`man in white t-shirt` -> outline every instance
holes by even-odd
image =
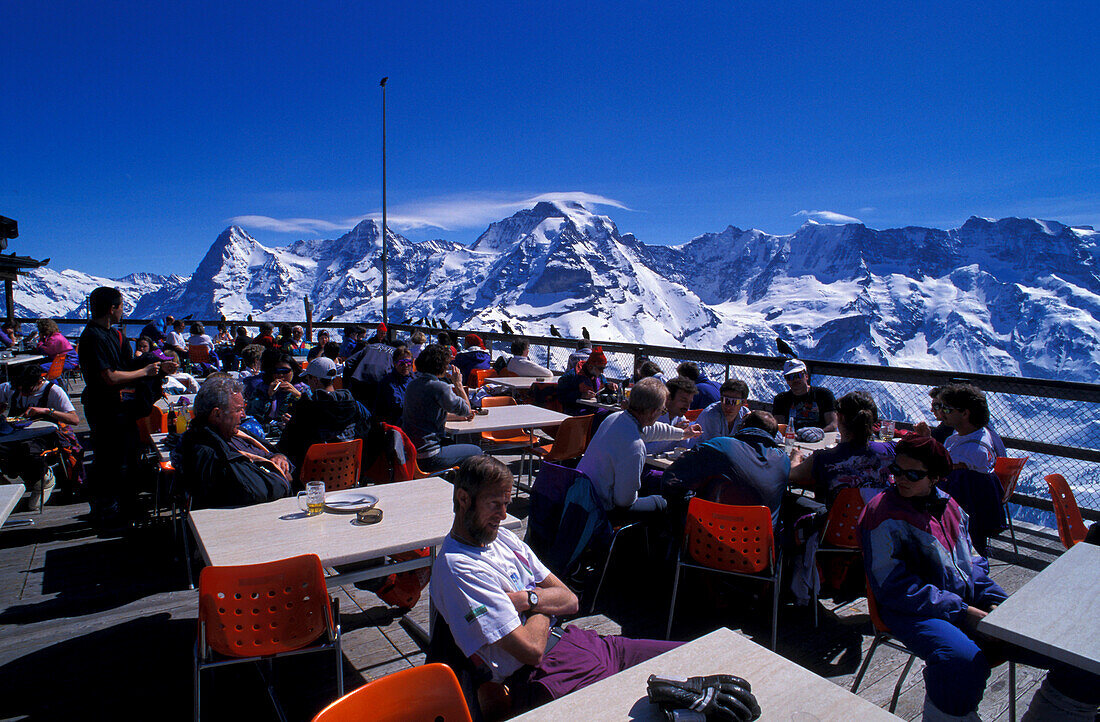
[[[972,385],[960,384],[945,388],[939,398],[945,423],[954,429],[955,433],[946,439],[944,446],[950,454],[956,469],[964,468],[984,473],[993,473],[997,454],[993,438],[986,426],[989,421],[988,405],[984,393]]]
[[[670,649],[679,643],[599,635],[573,626],[563,630],[555,624],[557,615],[574,614],[578,608],[577,596],[541,563],[532,550],[509,531],[499,526],[506,519],[513,479],[508,467],[489,455],[470,457],[461,464],[454,481],[455,520],[449,535],[444,541],[432,569],[431,597],[461,652],[496,682],[507,682],[512,694],[514,712],[519,712],[581,688]]]
[[[0,383],[0,412],[12,417],[24,417],[31,420],[42,420],[74,426],[79,424],[79,417],[69,397],[58,384],[44,381],[43,373],[37,365],[28,364],[13,383]],[[20,477],[27,483],[31,491],[29,504],[32,511],[38,510],[40,502],[48,501],[56,482],[54,473],[41,452],[58,447],[59,441],[55,432],[18,442],[3,443],[4,437],[0,435],[0,469],[9,476]]]

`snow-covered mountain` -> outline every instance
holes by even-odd
[[[455,327],[498,327],[501,319],[530,334],[547,336],[551,322],[568,337],[587,327],[595,339],[770,354],[777,334],[787,339],[807,358],[1089,381],[1100,380],[1100,268],[1097,264],[1097,231],[1032,219],[970,219],[958,229],[910,228],[875,230],[861,224],[825,225],[809,221],[793,234],[780,236],[732,227],[673,247],[649,246],[577,203],[544,202],[493,224],[470,247],[443,240],[415,243],[391,231],[388,257],[390,319],[442,317]],[[266,248],[237,226],[225,229],[190,278],[133,275],[115,282],[134,305],[133,317],[192,313],[199,317],[301,318],[305,295],[313,300],[315,319],[334,314],[337,320],[376,321],[381,313],[381,234],[375,222],[366,220],[336,240],[303,240],[286,247]],[[42,269],[21,279],[15,291],[21,314],[76,316],[89,289],[109,281],[70,271]]]

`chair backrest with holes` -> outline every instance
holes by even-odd
[[[751,574],[770,570],[775,559],[771,514],[767,506],[733,506],[692,498],[689,503],[687,520],[685,526],[684,546],[690,559],[699,564],[713,569]]]
[[[473,382],[470,387],[477,388],[481,387],[486,379],[498,376],[498,373],[493,369],[473,369],[470,377]]]
[[[331,625],[332,612],[320,560],[314,553],[261,564],[204,568],[200,575],[199,622],[205,624],[205,642],[219,654],[234,657],[261,656],[300,649],[320,637]]]
[[[51,381],[60,378],[64,372],[64,368],[67,356],[66,353],[60,353],[53,358],[45,377],[45,381]]]
[[[858,519],[865,505],[859,488],[846,488],[841,490],[829,511],[825,532],[822,539],[823,544],[827,544],[833,547],[860,549],[860,541],[858,529]]]
[[[1060,540],[1067,549],[1083,539],[1087,533],[1087,529],[1085,525],[1074,495],[1064,477],[1060,474],[1055,473],[1047,475],[1045,479],[1052,498]]]
[[[307,451],[302,466],[300,477],[303,481],[324,481],[327,491],[347,489],[358,486],[361,467],[362,439],[356,439],[349,441],[312,444]]]
[[[1020,474],[1024,466],[1028,460],[1030,456],[1025,456],[1020,458],[1006,457],[998,457],[995,461],[994,473],[998,478],[1001,484],[1003,492],[1002,502],[1007,502],[1012,496]]]
[[[488,408],[505,406],[516,405],[516,400],[510,396],[487,396],[481,400],[482,408]]]
[[[438,722],[471,722],[471,716],[457,678],[451,668],[442,663],[433,663],[398,671],[368,683],[331,704],[316,715],[312,722],[355,722],[368,719],[374,722],[402,722],[406,720],[426,720]]]
[[[188,349],[189,362],[193,363],[202,364],[211,364],[211,360],[208,347],[204,345],[190,345]]]

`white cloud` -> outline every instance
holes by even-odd
[[[862,223],[862,221],[856,218],[831,211],[809,210],[801,210],[792,215],[795,216],[803,216],[820,223],[831,224],[835,224]]]
[[[387,210],[387,225],[392,229],[405,231],[427,228],[446,230],[481,227],[543,201],[574,201],[587,207],[608,206],[631,211],[623,202],[594,194],[578,191],[545,193],[525,198],[508,197],[501,194],[474,194],[443,197],[408,203],[399,204]],[[285,233],[307,233],[347,230],[366,219],[381,220],[381,211],[355,217],[335,220],[300,218],[278,219],[256,215],[239,216],[229,219],[231,223],[247,227]]]

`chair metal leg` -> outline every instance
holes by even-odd
[[[257,666],[266,685],[268,694],[280,722],[288,722],[285,712],[278,700],[274,685],[274,668],[272,659],[264,659],[257,662]]]
[[[185,516],[181,511],[180,518],[180,533],[183,539],[184,557],[184,564],[186,572],[188,584],[188,589],[195,589],[191,567],[192,565],[190,546],[188,540],[188,531],[186,525]]]
[[[1014,525],[1011,513],[1007,513],[1007,514],[1010,533],[1013,545],[1013,549],[1015,554],[1019,553],[1014,529]],[[1008,511],[1006,507],[1006,512]]]
[[[201,673],[199,659],[199,647],[197,641],[194,650],[193,707],[193,718],[194,722],[199,722],[200,718],[200,679]]]
[[[854,679],[853,684],[850,690],[854,695],[857,691],[859,686],[867,670],[875,652],[882,641],[882,635],[876,632],[875,636],[864,660]]]
[[[892,714],[896,708],[902,685],[915,660],[915,655],[911,654],[902,672],[897,681],[888,711]]]
[[[781,573],[777,570],[776,576],[773,581],[772,627],[771,644],[772,652],[776,651],[777,643],[778,611],[781,587]],[[815,615],[816,613],[816,604],[815,606]]]
[[[670,639],[671,628],[673,620],[675,607],[678,591],[678,585],[680,580],[681,570],[681,564],[679,559],[677,559],[676,569],[668,619],[666,629],[666,640]]]
[[[622,531],[634,526],[634,522],[622,527],[617,531],[612,534],[612,538],[609,547],[608,552],[598,585],[592,598],[591,607],[595,610],[595,605],[611,562],[615,545]]]
[[[1015,722],[1016,718],[1016,662],[1009,660],[1009,722]]]
[[[342,640],[341,635],[341,626],[339,612],[339,602],[338,598],[332,598],[332,605],[335,631],[334,642],[336,656],[337,670],[338,693],[341,698],[344,694],[344,682],[342,650],[341,645]]]

